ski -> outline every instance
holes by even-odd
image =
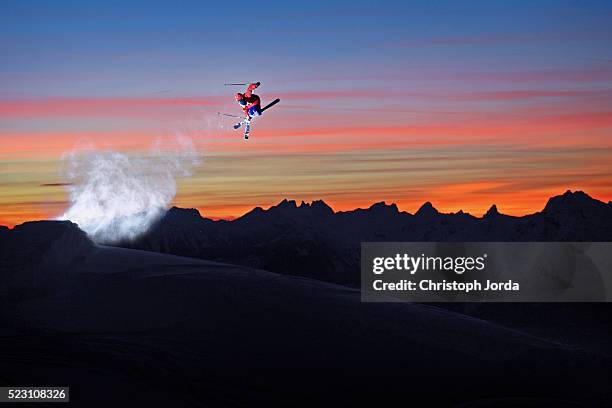
[[[270,108],[280,102],[280,101],[279,97],[261,109],[262,112]]]

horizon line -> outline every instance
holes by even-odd
[[[564,193],[553,195],[548,198],[547,203],[542,209],[529,213],[525,213],[521,215],[512,215],[499,212],[495,203],[491,204],[486,212],[479,216],[470,213],[461,209],[454,212],[445,212],[441,211],[430,201],[426,201],[417,208],[416,212],[410,212],[402,209],[394,202],[387,203],[385,200],[374,202],[366,207],[358,207],[348,210],[342,210],[336,211],[328,202],[323,199],[317,199],[310,201],[301,200],[298,206],[298,200],[294,199],[285,198],[280,201],[265,208],[261,206],[255,206],[238,216],[231,216],[223,217],[202,215],[203,211],[205,207],[181,207],[175,204],[167,208],[166,213],[173,208],[184,210],[196,210],[201,218],[216,221],[226,221],[230,222],[241,218],[258,208],[264,211],[268,211],[271,209],[280,205],[284,202],[295,203],[297,209],[306,204],[310,206],[316,202],[322,202],[330,208],[334,214],[345,213],[361,210],[368,210],[378,204],[383,204],[386,206],[395,206],[398,212],[413,216],[422,208],[428,204],[441,215],[451,215],[462,214],[471,216],[479,219],[483,219],[489,211],[495,207],[495,211],[500,215],[517,218],[525,217],[539,213],[545,210],[546,206],[551,199],[568,195],[574,196],[578,194],[583,194],[591,200],[598,202],[604,205],[610,205],[612,201],[606,202],[594,197],[582,190],[575,190],[567,189]],[[0,227],[6,227],[10,229],[28,222],[47,221],[57,221],[52,218],[26,220],[18,223],[5,223],[0,220]]]
[[[422,208],[428,204],[439,213],[443,215],[463,214],[472,216],[476,218],[484,218],[487,213],[493,208],[501,215],[518,218],[536,214],[544,211],[546,205],[540,210],[520,215],[515,215],[505,214],[496,210],[498,205],[494,203],[489,206],[487,211],[480,216],[474,215],[461,209],[454,212],[445,212],[441,211],[430,201],[426,201],[418,207],[418,209],[414,212],[403,210],[394,202],[387,203],[385,200],[377,201],[366,207],[358,207],[348,210],[335,210],[328,202],[323,199],[317,199],[310,201],[285,198],[280,201],[265,208],[261,206],[256,206],[240,215],[224,217],[202,215],[201,207],[181,207],[173,204],[168,210],[175,208],[185,210],[197,210],[201,217],[215,221],[233,221],[241,218],[258,208],[264,211],[268,211],[271,209],[280,205],[284,202],[293,203],[299,208],[304,205],[311,205],[316,202],[322,202],[330,208],[334,214],[351,212],[359,210],[368,210],[378,204],[382,204],[386,206],[395,206],[399,213],[404,213],[410,215],[414,215]],[[604,205],[610,205],[611,201],[606,202],[594,197],[582,190],[573,190],[568,189],[564,193],[553,195],[548,198],[547,203],[554,198],[563,196],[569,194],[573,196],[577,194],[584,194],[590,199],[598,202]]]

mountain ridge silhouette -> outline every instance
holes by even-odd
[[[355,285],[359,284],[359,254],[361,242],[378,241],[491,242],[502,241],[612,241],[612,205],[592,198],[584,192],[567,190],[564,194],[551,197],[542,211],[522,216],[513,216],[500,213],[495,204],[480,218],[465,212],[441,213],[429,202],[424,203],[414,214],[399,210],[396,204],[382,201],[365,208],[335,212],[325,201],[317,200],[309,203],[286,199],[267,209],[258,207],[233,220],[213,220],[202,216],[198,210],[172,207],[161,220],[144,235],[134,242],[122,242],[119,246],[231,263],[282,273],[288,273],[342,284]]]
[[[213,220],[202,216],[198,210],[173,207],[145,234],[136,240],[119,243],[115,246],[197,258],[234,264],[352,286],[359,286],[359,270],[360,248],[362,242],[411,242],[420,241],[443,242],[499,242],[612,241],[612,205],[593,198],[581,191],[567,191],[563,194],[551,197],[541,211],[522,216],[513,216],[500,213],[494,204],[481,218],[462,211],[441,214],[430,202],[426,202],[413,214],[400,210],[395,203],[377,202],[369,207],[337,212],[321,199],[308,203],[285,199],[267,209],[256,207],[242,216],[232,220]],[[31,229],[31,221],[12,228],[0,228],[0,243]],[[87,236],[73,233],[75,245]],[[57,221],[45,221],[51,230]],[[74,224],[71,230],[78,229]]]

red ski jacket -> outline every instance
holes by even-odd
[[[253,83],[248,85],[246,92],[244,93],[244,97],[247,103],[247,104],[243,109],[243,110],[248,111],[248,109],[254,106],[259,106],[261,102],[259,96],[255,94],[253,94],[253,90],[257,88],[259,85],[259,83]]]

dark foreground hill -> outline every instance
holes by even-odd
[[[447,214],[440,213],[429,203],[424,204],[414,215],[399,211],[395,204],[376,203],[369,208],[345,212],[335,212],[322,201],[297,205],[295,201],[284,201],[266,210],[258,208],[233,221],[215,221],[201,217],[197,210],[172,207],[158,224],[137,241],[124,243],[121,246],[225,262],[356,286],[359,282],[359,265],[360,243],[371,241],[488,241],[612,241],[612,204],[596,200],[581,192],[567,192],[560,196],[552,197],[541,212],[521,217],[501,215],[494,205],[481,219],[462,212]]]
[[[562,341],[549,341],[522,331],[426,305],[390,303],[381,304],[361,303],[358,291],[346,287],[225,264],[128,249],[95,246],[70,222],[41,222],[19,226],[2,236],[0,243],[1,280],[4,295],[18,289],[19,296],[3,297],[0,315],[0,385],[71,385],[71,406],[88,407],[129,406],[197,407],[216,406],[323,406],[404,401],[404,405],[484,407],[497,406],[602,406],[610,403],[610,360],[605,354]],[[575,316],[567,315],[561,327],[578,323]],[[14,276],[24,276],[24,283]]]

